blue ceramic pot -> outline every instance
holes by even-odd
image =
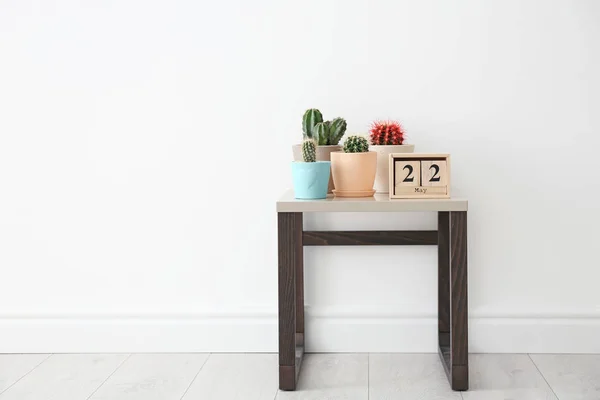
[[[292,162],[292,174],[295,198],[300,199],[322,199],[326,198],[327,194],[330,172],[330,161],[317,161],[315,162]]]

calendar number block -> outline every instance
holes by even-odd
[[[395,176],[395,187],[409,187],[420,186],[421,172],[421,162],[417,161],[396,161]]]
[[[416,199],[439,198],[450,198],[450,154],[408,153],[391,153],[389,160],[390,191],[389,195],[390,199]]]
[[[421,161],[421,175],[422,173],[421,182],[421,186],[447,186],[447,166],[446,161],[440,160],[427,160],[425,161]]]

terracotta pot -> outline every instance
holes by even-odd
[[[377,168],[374,187],[377,193],[389,193],[389,154],[396,153],[414,153],[414,144],[404,144],[402,145],[369,145],[371,150],[377,153]]]
[[[316,151],[316,161],[331,161],[330,155],[332,152],[336,152],[341,151],[342,147],[339,145],[329,145],[325,146],[317,146]],[[302,157],[301,148],[301,144],[297,144],[292,146],[293,153],[293,157],[294,161],[303,161]],[[334,188],[334,184],[330,173],[330,176],[328,186],[328,193],[330,194]]]
[[[331,164],[333,179],[335,187],[333,192],[335,196],[342,197],[368,197],[374,194],[373,186],[375,178],[377,163],[377,153],[371,151],[362,153],[353,153],[335,152],[331,153]]]

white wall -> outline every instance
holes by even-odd
[[[276,235],[275,200],[290,183],[291,145],[301,139],[301,115],[306,108],[319,107],[327,118],[346,117],[350,133],[364,133],[373,118],[400,118],[417,150],[452,153],[453,195],[469,197],[469,284],[472,351],[600,352],[599,230],[597,150],[600,146],[600,3],[594,0],[428,1],[265,1],[7,1],[0,6],[0,351],[276,351]],[[434,248],[380,248],[310,248],[306,252],[309,351],[435,351],[436,272]],[[434,229],[435,214],[411,215],[307,215],[306,228]]]

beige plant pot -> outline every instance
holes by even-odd
[[[316,161],[331,161],[330,154],[333,152],[339,152],[343,148],[339,145],[325,145],[323,146],[317,146],[316,151]],[[293,145],[293,155],[294,161],[303,161],[302,156],[301,148],[301,144]],[[334,187],[333,178],[331,173],[328,186],[328,194],[331,194]]]
[[[414,153],[414,144],[404,144],[402,145],[369,145],[371,150],[377,153],[377,168],[374,187],[377,193],[389,193],[389,154],[396,153]]]
[[[335,152],[331,153],[331,162],[332,174],[335,187],[333,193],[338,197],[368,197],[374,194],[373,186],[375,178],[377,163],[377,153],[370,151],[362,153],[353,153]]]

